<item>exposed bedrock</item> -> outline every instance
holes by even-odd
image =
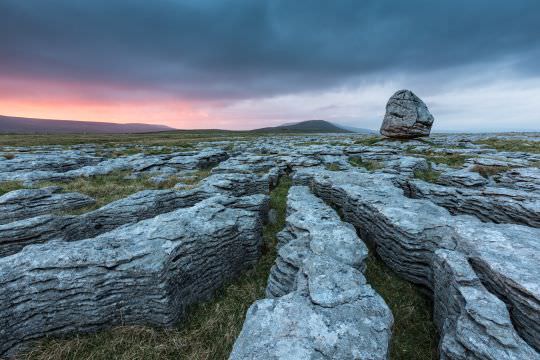
[[[410,90],[400,90],[391,96],[386,106],[386,113],[380,131],[382,135],[394,138],[413,138],[425,136],[429,136],[434,119],[424,102],[419,98]]]
[[[406,279],[425,286],[433,291],[439,275],[434,270],[435,253],[439,250],[453,250],[458,252],[471,263],[476,275],[487,289],[505,303],[511,316],[499,321],[513,324],[517,335],[527,342],[524,346],[540,349],[540,280],[537,275],[537,270],[540,266],[540,229],[520,225],[484,223],[471,216],[453,216],[445,209],[427,200],[412,199],[405,197],[400,189],[392,186],[391,182],[373,174],[319,171],[319,175],[311,178],[311,185],[315,193],[340,209],[345,219],[355,225],[362,238],[373,243],[379,255],[389,266]],[[470,358],[511,359],[520,358],[516,349],[499,342],[499,349],[493,349],[493,354],[501,354],[500,357],[485,357],[471,348]],[[497,330],[487,322],[481,325],[487,327],[487,333]],[[471,328],[474,333],[488,342],[486,338]],[[530,351],[519,345],[520,351]]]
[[[495,175],[494,179],[497,184],[507,187],[521,190],[526,191],[532,191],[540,194],[540,167],[535,168],[522,168],[514,169]]]
[[[216,289],[256,262],[260,254],[262,226],[258,212],[247,210],[267,201],[265,194],[239,198],[218,196],[205,200],[190,208],[181,209],[117,229],[94,238],[71,242],[52,242],[28,246],[16,255],[0,258],[0,354],[11,354],[24,343],[48,335],[59,335],[74,332],[87,332],[122,324],[142,324],[168,327],[181,320],[187,307],[196,302],[209,299]]]
[[[0,224],[5,224],[11,222],[36,216],[44,214],[50,214],[56,211],[62,211],[71,210],[91,205],[95,203],[94,199],[86,195],[78,193],[61,193],[62,187],[48,187],[39,189],[26,189],[16,190],[0,196]]]
[[[368,253],[366,245],[359,239],[353,226],[342,222],[337,213],[321,200],[313,195],[306,186],[292,186],[287,197],[287,212],[286,227],[278,235],[278,254],[275,264],[272,268],[269,278],[266,292],[268,297],[277,297],[282,296],[294,290],[296,275],[304,260],[312,254],[328,256],[336,261],[347,265],[361,271],[365,269],[365,259]]]
[[[523,339],[517,335],[511,322],[507,307],[502,301],[486,289],[463,254],[455,251],[437,250],[435,254],[433,266],[435,274],[434,279],[434,319],[442,335],[439,347],[440,359],[536,359],[540,358],[539,354],[525,343]]]
[[[41,181],[67,181],[79,177],[88,177],[108,174],[115,171],[130,170],[136,172],[144,172],[159,173],[163,171],[168,172],[171,170],[187,170],[208,168],[228,158],[228,154],[224,151],[220,149],[205,149],[199,152],[183,152],[161,155],[148,155],[141,153],[133,155],[110,159],[98,162],[91,158],[78,166],[73,166],[60,168],[56,166],[49,167],[45,167],[41,161],[36,159],[41,155],[37,154],[33,154],[32,160],[35,156],[36,161],[27,161],[26,166],[22,168],[18,167],[16,171],[0,171],[0,181],[19,181],[27,185],[31,185]],[[81,161],[87,158],[82,157]],[[58,157],[62,155],[54,155]]]
[[[66,216],[44,215],[3,225],[0,225],[0,257],[16,253],[29,244],[46,242],[53,239],[72,241],[93,237],[116,228],[122,225],[129,224],[180,208],[192,206],[202,200],[218,194],[224,194],[239,196],[268,193],[270,179],[268,175],[261,176],[245,174],[215,174],[204,180],[197,188],[186,190],[145,190],[108,204],[96,210],[77,216]]]
[[[288,194],[287,222],[286,229],[281,233],[279,254],[270,276],[267,291],[272,298],[257,301],[248,310],[242,331],[235,343],[229,359],[387,359],[393,319],[391,312],[381,297],[368,285],[361,271],[367,253],[367,249],[350,225],[343,223],[334,211],[310,193],[307,187],[293,186]],[[281,274],[280,264],[289,268]]]
[[[63,172],[76,169],[84,166],[95,165],[104,159],[100,157],[91,156],[80,151],[68,150],[63,149],[59,151],[28,153],[17,153],[11,160],[0,156],[0,178],[4,175],[11,173],[38,171],[50,171]]]
[[[446,208],[453,214],[467,214],[472,215],[485,222],[506,223],[513,223],[526,225],[534,227],[540,227],[540,197],[527,192],[498,187],[487,187],[480,190],[464,188],[447,187],[416,180],[410,180],[400,183],[406,195],[413,198],[427,199]]]

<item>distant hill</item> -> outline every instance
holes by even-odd
[[[297,133],[350,133],[351,131],[347,130],[332,123],[324,120],[308,120],[305,121],[277,126],[273,127],[268,127],[252,130],[254,132],[267,132],[288,133],[286,132]]]
[[[370,134],[378,134],[378,132],[374,130],[363,128],[361,128],[350,126],[338,124],[334,124],[337,126],[341,128],[355,133]]]
[[[0,115],[0,133],[37,134],[87,133],[141,133],[167,131],[174,130],[173,128],[162,125],[156,125],[137,123],[122,124],[105,122],[79,121],[69,120],[60,120],[42,119],[18,117],[4,116]]]

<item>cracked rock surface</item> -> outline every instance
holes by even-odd
[[[434,293],[441,276],[450,276],[452,271],[437,273],[435,264],[438,250],[455,250],[470,263],[476,274],[477,283],[482,281],[482,291],[498,298],[499,311],[495,321],[505,325],[505,329],[517,340],[511,344],[494,341],[488,357],[483,356],[481,347],[465,346],[476,358],[507,359],[521,358],[517,354],[534,354],[529,358],[538,358],[538,353],[534,350],[539,348],[540,281],[535,274],[540,262],[540,229],[510,224],[483,223],[476,218],[468,216],[453,216],[445,209],[429,201],[407,198],[390,180],[385,181],[373,174],[358,173],[353,175],[340,172],[322,172],[312,177],[311,183],[314,193],[341,209],[345,219],[355,225],[362,237],[372,243],[383,260],[395,271],[408,280],[423,285]],[[492,328],[489,321],[474,324],[489,328],[483,336],[472,326],[462,331],[470,331],[479,337],[481,342],[488,342],[492,332],[498,331],[498,324]],[[453,302],[451,306],[478,306],[471,294],[471,302]],[[435,302],[435,313],[445,312],[437,308],[443,302]],[[450,338],[446,342],[459,342],[458,337]],[[502,303],[508,307],[506,312],[502,311]],[[451,335],[443,331],[443,339]],[[457,323],[464,326],[467,322]],[[464,309],[453,310],[458,312]]]
[[[234,346],[229,359],[387,359],[393,319],[391,312],[380,296],[367,284],[362,272],[367,249],[350,225],[341,222],[335,211],[311,194],[307,187],[294,186],[289,190],[286,229],[281,233],[279,254],[268,281],[267,294],[270,298],[255,302],[249,309],[241,332]]]
[[[61,187],[47,187],[38,189],[26,189],[16,190],[0,196],[0,225],[15,221],[33,217],[58,211],[64,211],[76,209],[95,204],[94,199],[86,195],[78,193],[61,193]]]
[[[171,326],[183,317],[186,309],[190,304],[209,299],[214,291],[257,260],[261,244],[261,222],[258,212],[248,210],[254,203],[263,203],[265,196],[255,194],[255,198],[238,198],[219,196],[205,200],[192,207],[177,210],[113,230],[93,238],[72,242],[53,242],[28,246],[17,254],[0,259],[0,353],[10,353],[25,342],[47,335],[58,335],[71,332],[87,332],[122,324],[148,324],[156,326]]]
[[[424,102],[419,98],[410,90],[400,90],[391,96],[386,106],[386,111],[380,131],[382,135],[393,138],[413,138],[425,136],[429,136],[434,119]]]
[[[367,243],[391,269],[403,278],[422,286],[433,298],[434,321],[440,333],[439,353],[440,359],[538,359],[540,347],[540,240],[539,216],[540,174],[539,134],[432,134],[427,138],[405,139],[429,134],[431,117],[421,100],[404,91],[388,103],[389,137],[355,134],[320,134],[232,137],[180,146],[133,144],[103,146],[98,144],[23,146],[0,146],[0,331],[1,357],[42,336],[94,331],[123,323],[169,326],[182,319],[187,305],[209,298],[215,289],[258,260],[261,222],[268,220],[269,190],[283,174],[291,174],[295,185],[288,196],[286,227],[279,233],[277,257],[268,279],[266,298],[255,302],[250,310],[230,358],[316,358],[386,358],[391,337],[392,316],[383,300],[370,288],[363,275]],[[82,186],[78,193],[63,193],[56,187],[44,188],[43,181],[61,186],[76,180],[106,179],[108,175],[158,185],[165,190],[143,190],[81,215],[61,215],[66,211],[92,203]]]

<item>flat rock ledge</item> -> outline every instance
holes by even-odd
[[[6,224],[0,226],[0,257],[11,255],[23,249],[27,245],[55,240],[74,241],[94,237],[117,228],[123,225],[130,224],[181,208],[193,206],[200,201],[219,194],[238,196],[261,194],[268,194],[270,186],[270,175],[236,174],[217,174],[204,179],[197,188],[181,190],[145,190],[116,201],[90,212],[76,216],[46,215],[39,216]],[[262,217],[266,210],[263,209]]]
[[[426,287],[433,294],[435,319],[441,334],[440,354],[442,359],[540,359],[540,286],[537,271],[540,267],[540,229],[520,225],[484,223],[472,216],[452,216],[446,209],[426,200],[408,198],[390,180],[374,174],[355,172],[334,172],[322,170],[312,171],[305,173],[300,172],[293,177],[302,183],[309,182],[315,194],[341,210],[345,220],[353,224],[363,239],[370,242],[387,265],[406,279]]]
[[[311,193],[307,187],[294,186],[289,190],[286,228],[279,235],[280,245],[279,254],[268,281],[267,293],[270,298],[257,301],[248,310],[242,331],[235,343],[229,359],[387,359],[393,319],[391,312],[384,301],[367,283],[361,271],[368,250],[350,225],[342,222],[334,211]]]
[[[72,242],[52,242],[27,246],[23,251],[0,260],[0,355],[10,355],[29,341],[50,335],[59,335],[76,332],[90,332],[122,324],[138,324],[169,327],[181,320],[187,307],[191,304],[209,299],[217,289],[257,261],[262,241],[262,225],[256,204],[263,206],[269,199],[264,194],[237,198],[225,196],[217,196],[203,201],[192,207],[177,210],[113,230],[93,238]]]
[[[76,209],[95,204],[95,200],[87,195],[76,193],[62,193],[62,187],[52,186],[38,189],[24,189],[12,191],[0,196],[0,224],[4,224],[58,211],[64,211]]]
[[[443,186],[418,180],[408,180],[402,183],[402,187],[408,197],[423,199],[427,199],[447,209],[453,214],[465,214],[472,215],[485,222],[522,224],[533,227],[540,228],[540,196],[519,190],[497,187],[486,187],[482,189],[459,188]]]

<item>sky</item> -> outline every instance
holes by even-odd
[[[443,1],[421,0],[396,1],[380,0],[71,0],[0,0],[0,114],[26,117],[163,124],[178,128],[249,129],[311,119],[324,119],[352,126],[375,129],[380,127],[388,98],[399,89],[410,89],[425,101],[435,118],[434,131],[503,131],[540,130],[540,0],[461,0]]]

